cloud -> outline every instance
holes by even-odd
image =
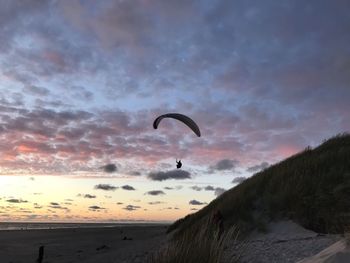
[[[184,187],[180,185],[173,187],[164,187],[165,190],[180,190]]]
[[[129,211],[133,211],[142,208],[140,206],[128,205],[122,209]]]
[[[197,186],[194,186],[190,187],[190,188],[196,191],[200,191],[203,189],[201,187]]]
[[[32,211],[25,208],[18,208],[20,209],[16,210],[16,212],[25,213],[34,213]]]
[[[141,174],[141,172],[137,171],[133,171],[129,172],[129,175],[136,176],[140,176]]]
[[[198,201],[196,200],[190,200],[189,203],[191,205],[204,205],[208,203]]]
[[[118,170],[116,165],[114,164],[108,164],[103,166],[100,168],[104,170],[104,172],[109,173],[113,173],[117,171]]]
[[[84,197],[84,198],[93,199],[97,197],[94,195],[89,194],[85,194]]]
[[[160,181],[172,179],[180,180],[181,179],[189,179],[191,178],[191,174],[189,172],[182,170],[172,170],[170,171],[164,172],[158,171],[160,172],[152,172],[148,174],[148,178],[155,181]]]
[[[151,190],[153,191],[149,191],[144,194],[149,195],[156,196],[159,195],[165,195],[165,193],[163,191],[159,190]]]
[[[66,207],[60,205],[59,203],[55,202],[50,202],[50,205],[48,207],[55,209],[59,209],[66,210],[68,213],[70,210],[70,209]]]
[[[215,187],[209,185],[205,187],[202,187],[194,186],[190,187],[190,188],[196,191],[200,191],[204,189],[206,191],[214,191],[214,194],[217,196],[223,194],[221,193],[225,191],[225,189],[219,187],[213,188]]]
[[[32,85],[31,86],[27,86],[25,90],[23,91],[26,91],[34,95],[41,96],[47,96],[50,92],[49,90],[43,87],[40,87]]]
[[[0,11],[0,57],[4,70],[0,73],[4,88],[0,100],[0,133],[6,145],[1,145],[0,167],[17,174],[68,174],[93,171],[97,163],[105,163],[105,158],[132,160],[136,163],[160,163],[177,153],[196,165],[203,165],[211,160],[220,160],[229,156],[239,156],[241,164],[249,164],[262,156],[270,163],[278,161],[312,143],[317,144],[323,139],[350,128],[348,55],[350,36],[346,34],[350,20],[346,1],[322,1],[311,8],[300,2],[287,0],[285,5],[270,1],[251,6],[242,1],[219,1],[209,5],[207,1],[132,1],[116,1],[111,3],[68,1],[7,1]],[[156,109],[167,107],[184,109],[196,119],[205,135],[199,140],[193,140],[186,127],[175,125],[160,135],[149,136],[147,128]],[[66,119],[59,115],[62,111],[74,113],[74,108],[94,109],[89,118]],[[121,110],[108,112],[103,109],[119,106]],[[45,17],[55,17],[48,23],[41,23]],[[161,96],[163,105],[154,104]],[[92,106],[90,102],[93,97],[97,98]],[[67,22],[70,26],[68,30],[64,27]],[[139,168],[130,166],[130,171]]]
[[[135,188],[129,185],[125,185],[120,187],[125,190],[131,191],[135,190]]]
[[[240,176],[239,177],[235,177],[232,181],[232,183],[236,184],[240,184],[241,183],[248,178]]]
[[[267,162],[261,162],[263,163],[253,166],[247,168],[247,172],[253,172],[251,173],[257,172],[261,170],[262,170],[266,169],[269,165],[269,163]]]
[[[118,205],[122,205],[124,203],[120,202],[115,203]]]
[[[156,205],[164,203],[165,202],[159,201],[155,201],[151,202],[148,202],[148,204],[152,205]]]
[[[35,203],[33,204],[35,209],[39,209],[44,208],[37,203]]]
[[[5,200],[8,202],[13,203],[27,203],[28,201],[27,200],[17,199],[12,198],[12,199]]]
[[[94,97],[94,93],[81,86],[72,86],[66,91],[72,92],[72,95],[78,98],[80,98],[84,101],[92,101]]]
[[[0,129],[6,131],[5,137],[12,138],[4,149],[2,145],[2,155],[8,157],[0,159],[0,165],[14,172],[23,170],[30,166],[33,174],[48,173],[66,174],[78,172],[91,173],[94,169],[94,160],[99,160],[107,156],[126,158],[135,158],[140,161],[157,160],[159,155],[158,150],[150,150],[146,156],[142,149],[147,148],[153,149],[152,141],[143,141],[131,147],[131,141],[137,140],[142,134],[144,127],[144,116],[139,116],[132,113],[103,111],[93,114],[86,111],[63,111],[41,108],[31,111],[25,108],[8,106],[4,108],[0,105],[2,112],[8,112],[2,121]],[[48,159],[55,155],[62,155],[66,158],[57,159],[49,165],[45,162],[33,162],[28,159],[15,160],[19,154],[31,154],[37,158]],[[103,167],[108,171],[113,171],[115,165],[111,164]],[[117,156],[114,148],[118,146],[119,150]],[[132,172],[136,167],[130,166]],[[127,134],[131,139],[125,139]],[[80,165],[84,161],[87,165]],[[34,139],[22,139],[29,137]],[[140,174],[136,172],[134,176]]]
[[[223,160],[218,161],[215,165],[211,166],[209,170],[214,171],[219,171],[232,170],[237,166],[239,162],[236,160],[227,159],[223,159]]]
[[[96,184],[94,188],[97,189],[108,191],[114,191],[119,187],[112,186],[114,185],[106,184],[98,184],[97,186]]]
[[[216,191],[213,193],[217,196],[219,196],[225,192],[226,190],[226,189],[218,187],[214,190]]]
[[[212,186],[209,185],[205,187],[204,190],[207,191],[213,191],[216,189]]]
[[[89,210],[94,211],[98,211],[106,209],[105,208],[95,205],[91,206],[89,206]]]
[[[60,209],[68,211],[70,211],[70,209],[66,207],[60,205],[52,206],[54,205],[48,207],[55,209]]]

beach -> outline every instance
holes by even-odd
[[[5,263],[24,263],[37,262],[39,251],[39,247],[44,245],[44,253],[43,262],[54,263],[62,262],[67,263],[81,262],[128,263],[145,262],[146,257],[153,251],[160,247],[164,243],[166,239],[165,231],[167,226],[163,225],[141,226],[129,225],[125,226],[98,228],[80,228],[58,229],[22,230],[0,231],[0,262]]]

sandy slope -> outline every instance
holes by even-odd
[[[348,245],[347,244],[345,239],[342,239],[329,247],[321,251],[321,252],[314,256],[305,259],[298,262],[299,263],[349,263],[350,261],[350,246]]]
[[[110,228],[80,229],[35,230],[11,231],[0,231],[0,262],[5,263],[9,262],[16,263],[20,263],[36,262],[38,254],[38,249],[40,245],[45,245],[44,262],[54,263],[83,262],[89,263],[96,262],[111,263],[128,262],[144,262],[145,257],[153,250],[158,248],[165,240],[165,226],[143,226],[141,227],[131,226],[126,227]],[[125,236],[133,240],[122,240]]]
[[[254,232],[250,235],[241,247],[241,263],[294,263],[305,258],[316,254],[337,241],[341,238],[336,235],[319,235],[312,231],[307,230],[292,221],[271,222],[268,226],[268,233],[266,234]],[[232,253],[233,248],[227,253]]]

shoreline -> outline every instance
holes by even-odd
[[[136,223],[132,222],[128,223],[123,222],[121,223],[41,223],[43,222],[37,223],[21,223],[13,222],[9,223],[5,222],[0,222],[0,232],[5,231],[19,231],[38,230],[61,229],[72,229],[95,228],[107,228],[126,227],[131,226],[140,227],[157,226],[161,227],[163,226],[168,227],[171,223],[155,223],[151,222],[143,223]]]

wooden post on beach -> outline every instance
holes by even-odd
[[[39,249],[39,253],[37,261],[37,263],[42,263],[44,254],[44,246],[40,246]]]

